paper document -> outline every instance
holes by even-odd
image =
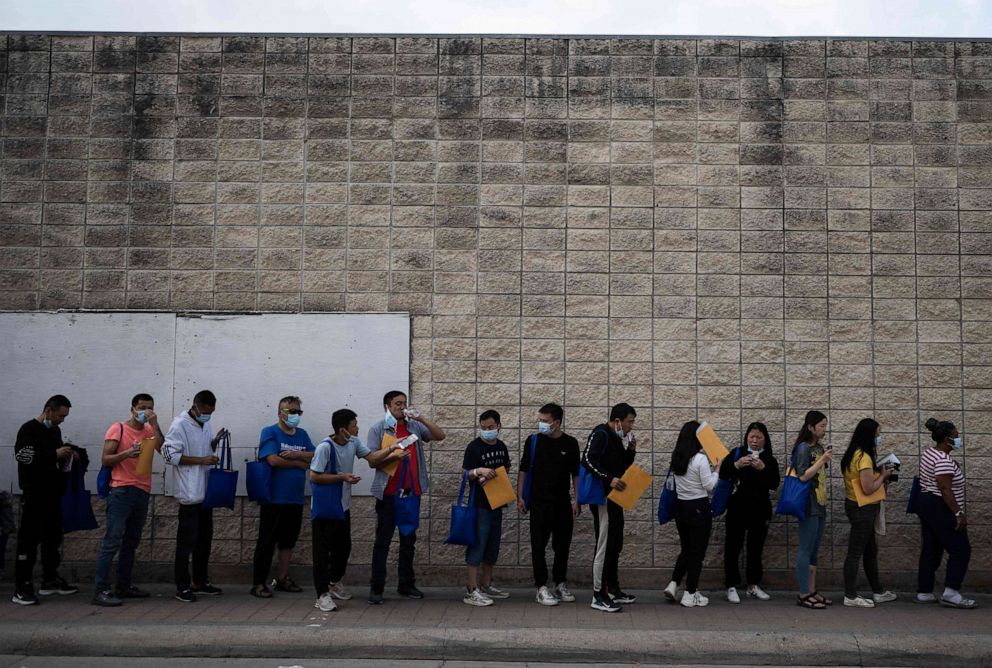
[[[491,507],[494,510],[516,501],[516,495],[505,467],[501,466],[495,469],[496,477],[491,479],[482,486]]]
[[[651,476],[645,471],[637,465],[631,465],[625,472],[621,478],[626,484],[625,490],[621,491],[614,489],[610,492],[607,498],[628,511],[632,510],[645,491],[651,486]]]
[[[727,456],[729,452],[708,422],[703,421],[697,430],[696,435],[708,457],[710,459],[711,465],[715,466],[717,462]]]
[[[386,472],[389,477],[393,476],[397,470],[400,464],[400,459],[385,463],[378,468]],[[398,440],[396,437],[390,434],[384,434],[381,443],[380,449],[387,449],[396,444]]]
[[[140,447],[140,453],[134,474],[144,476],[151,475],[152,471],[152,466],[155,449],[155,439],[143,439],[136,447]]]

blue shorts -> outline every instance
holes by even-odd
[[[475,546],[466,548],[465,560],[467,564],[476,567],[482,564],[493,565],[497,562],[500,546],[502,527],[502,508],[494,510],[476,507],[476,518],[477,542]]]

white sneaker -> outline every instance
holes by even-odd
[[[878,604],[893,601],[897,599],[897,595],[893,592],[888,590],[880,594],[876,593],[872,595],[872,599],[875,604]]]
[[[937,597],[932,593],[918,593],[914,599],[914,603],[933,603],[937,602]]]
[[[772,598],[757,585],[750,585],[747,589],[747,596],[755,598],[759,600],[766,601]]]
[[[477,588],[470,591],[467,588],[463,597],[463,603],[474,606],[481,607],[489,606],[493,604],[493,600],[484,594]]]
[[[563,602],[573,602],[576,600],[574,595],[569,590],[566,583],[562,582],[555,585],[553,595]]]
[[[337,607],[330,593],[324,593],[318,598],[313,606],[323,612],[329,612],[336,611]]]
[[[709,601],[708,597],[704,596],[701,592],[697,590],[693,595],[695,599],[695,605],[698,607],[704,607],[708,605]]]
[[[731,587],[727,589],[726,598],[730,603],[737,604],[741,603],[741,600],[737,591],[735,587]]]
[[[678,586],[675,581],[671,581],[668,585],[663,591],[664,596],[671,601],[678,601],[677,592]]]
[[[490,586],[481,586],[480,591],[486,596],[491,599],[506,599],[510,597],[509,592],[497,588],[494,584],[490,583]]]
[[[874,602],[860,596],[852,598],[845,596],[843,602],[844,606],[850,607],[873,608],[874,606]]]
[[[546,606],[555,606],[559,604],[559,599],[555,597],[547,587],[548,586],[543,586],[538,589],[535,599],[537,603]]]
[[[329,584],[329,592],[333,598],[340,600],[350,600],[352,596],[344,587],[341,582],[333,583],[333,582]]]

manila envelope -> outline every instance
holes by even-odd
[[[607,498],[622,507],[627,511],[632,510],[637,502],[648,488],[651,486],[651,476],[645,471],[637,465],[631,465],[625,472],[621,479],[626,483],[626,487],[622,492],[615,489],[610,492]]]
[[[401,460],[397,459],[380,466],[379,469],[387,473],[388,476],[392,477],[399,467]],[[389,433],[383,435],[380,449],[386,449],[397,443],[399,439]]]
[[[705,420],[697,430],[696,435],[708,457],[712,465],[716,465],[718,461],[727,456],[729,452],[711,426]]]
[[[495,469],[496,477],[488,481],[482,488],[486,495],[491,508],[495,510],[516,501],[516,495],[505,467],[501,466]]]
[[[887,495],[885,484],[873,493],[869,495],[865,494],[861,486],[860,478],[854,480],[853,488],[858,506],[861,507],[885,500]],[[878,475],[874,476],[877,480]]]
[[[144,439],[139,443],[140,453],[135,471],[135,475],[147,476],[152,474],[152,469],[153,457],[155,450],[155,439]]]

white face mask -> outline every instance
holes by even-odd
[[[952,439],[952,445],[954,449],[961,449],[963,446],[963,442],[962,437],[959,436]]]
[[[539,421],[538,424],[538,432],[541,434],[550,434],[553,430],[553,426],[552,424]]]
[[[881,446],[882,440],[881,436],[876,436],[875,439],[875,446],[877,447]]]

